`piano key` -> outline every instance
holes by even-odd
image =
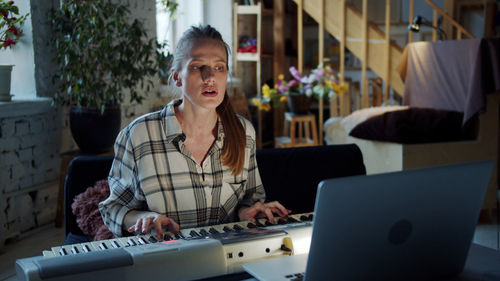
[[[253,223],[249,222],[247,225],[248,228],[257,228],[257,226]]]
[[[68,255],[68,253],[64,247],[61,247],[59,250],[60,255],[63,256],[64,256]]]
[[[82,245],[82,248],[83,252],[87,253],[88,252],[92,252],[94,250],[91,244],[90,243],[86,243]]]
[[[101,242],[100,244],[99,242],[99,249],[103,250],[107,250],[108,248],[105,242]]]
[[[224,226],[223,229],[224,232],[233,232],[234,230],[228,226]]]
[[[289,216],[287,219],[287,222],[289,223],[293,223],[300,222],[298,220],[293,217]]]
[[[288,223],[288,220],[285,218],[278,218],[277,220],[277,224],[283,225]]]
[[[265,225],[258,220],[256,220],[255,225],[259,227],[265,227]]]
[[[131,237],[130,237],[127,242],[128,242],[128,246],[136,246],[138,243]]]
[[[201,237],[201,235],[197,232],[194,230],[192,230],[188,233],[192,236],[190,237]]]
[[[243,230],[244,228],[238,224],[235,224],[233,227],[234,230],[239,231]]]
[[[201,235],[202,236],[209,236],[209,233],[204,229],[200,229],[199,232]]]
[[[263,223],[267,226],[273,226],[274,224],[268,220],[267,220]]]
[[[175,234],[171,232],[165,232],[164,236],[167,238],[169,239],[167,240],[176,240],[181,238],[177,238]]]
[[[119,242],[117,241],[119,240],[114,240],[110,242],[112,243],[111,244],[113,248],[120,248],[121,246]]]
[[[221,233],[213,227],[212,226],[209,230],[210,233],[212,234],[216,234]]]
[[[139,236],[141,237],[137,237],[137,240],[140,245],[144,245],[148,244],[147,240],[143,239],[145,238],[143,237]]]
[[[179,233],[174,234],[175,238],[178,239],[184,239],[185,238],[183,234],[179,232]]]
[[[78,254],[80,253],[79,246],[77,245],[72,245],[71,249],[71,253],[74,254]]]
[[[300,218],[301,221],[307,221],[308,220],[308,216],[306,215],[301,215]]]
[[[55,246],[57,247],[53,247],[51,248],[53,253],[54,253],[55,256],[61,256],[61,251],[60,253],[61,246]]]
[[[55,256],[53,252],[48,250],[43,250],[42,253],[43,256],[46,257],[53,257]]]

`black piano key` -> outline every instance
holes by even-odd
[[[288,223],[292,223],[299,222],[298,220],[292,217],[288,217],[287,219]]]
[[[283,225],[288,223],[287,219],[283,218],[279,218],[277,221],[277,224]]]
[[[93,250],[88,246],[90,245],[85,245],[81,248],[83,248],[83,251],[87,253],[87,252],[91,252]]]
[[[115,240],[114,239],[111,243],[114,248],[120,248],[121,247],[119,243]]]
[[[223,229],[224,232],[232,232],[235,231],[231,228],[227,226],[224,226]]]
[[[99,248],[102,250],[107,250],[108,249],[107,245],[103,242],[102,241],[99,245]]]
[[[131,246],[135,246],[138,244],[132,239],[128,239],[128,245]]]
[[[308,220],[311,221],[313,220],[313,214],[311,214],[308,216]]]
[[[138,237],[138,240],[139,244],[144,245],[149,243],[143,238],[145,237]]]
[[[247,225],[248,228],[256,228],[257,226],[253,223],[249,222]]]
[[[266,226],[271,226],[275,224],[272,223],[268,220],[266,220],[265,223]]]
[[[158,241],[158,239],[154,236],[150,236],[148,239],[149,243],[157,243]]]
[[[200,231],[199,229],[199,233],[203,236],[209,236],[209,234],[205,229],[201,229]]]
[[[181,234],[183,233],[178,232],[180,233],[176,233],[175,236],[176,239],[184,239],[185,237]]]
[[[77,247],[75,246],[74,245],[71,249],[72,253],[75,254],[79,254],[80,253]]]
[[[59,253],[61,256],[65,256],[68,255],[68,254],[65,248],[61,248],[59,251]]]
[[[209,230],[210,233],[212,234],[216,234],[221,233],[214,228],[212,226]]]
[[[193,237],[201,237],[201,235],[197,232],[195,230],[191,230],[190,235]]]
[[[233,226],[234,230],[238,231],[243,230],[243,227],[239,226],[241,225],[236,224]]]
[[[308,216],[304,215],[301,215],[300,218],[301,221],[307,221],[308,220]]]

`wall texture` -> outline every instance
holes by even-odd
[[[25,93],[22,100],[17,99],[12,102],[0,102],[0,251],[6,240],[15,238],[28,231],[54,222],[56,211],[59,188],[61,154],[77,149],[69,130],[68,108],[51,106],[51,99],[41,97],[51,97],[53,92],[51,81],[53,70],[51,63],[50,28],[47,18],[51,8],[58,5],[59,0],[18,0],[21,4],[30,6],[31,20],[29,30],[33,30],[33,34],[26,34],[30,37],[23,46],[10,54],[13,60],[23,60],[27,54],[32,56],[33,62],[29,75],[35,75],[36,95]],[[134,17],[142,19],[151,37],[156,37],[155,0],[129,0],[123,2],[127,3]],[[157,89],[147,94],[147,98],[141,105],[125,103],[122,106],[122,127],[139,116],[151,110],[158,98]],[[160,89],[158,80],[155,88]]]

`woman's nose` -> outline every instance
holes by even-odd
[[[214,73],[210,67],[203,67],[201,72],[202,78],[204,81],[215,78],[214,77]]]

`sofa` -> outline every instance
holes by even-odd
[[[261,177],[266,193],[267,201],[277,200],[294,213],[299,214],[313,211],[316,195],[316,190],[320,181],[324,179],[360,175],[366,174],[361,151],[356,145],[348,144],[346,145],[335,145],[308,147],[263,149],[257,151],[256,156]],[[65,245],[70,244],[88,242],[89,238],[82,231],[79,227],[71,207],[75,197],[99,181],[107,178],[112,162],[113,156],[79,156],[71,160],[65,182],[65,201],[64,205],[65,217],[65,232],[66,236]]]

